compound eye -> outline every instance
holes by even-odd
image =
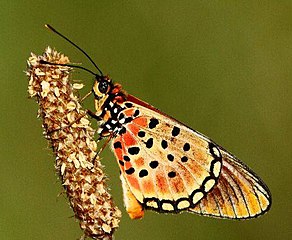
[[[99,81],[98,90],[102,93],[106,93],[108,89],[109,84],[108,83],[107,81],[101,81],[100,83]]]

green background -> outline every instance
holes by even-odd
[[[92,56],[103,71],[122,84],[128,92],[148,102],[191,127],[207,135],[239,157],[264,179],[273,194],[273,206],[269,213],[262,217],[247,221],[236,221],[213,219],[192,214],[166,215],[147,212],[143,220],[131,221],[124,210],[116,160],[108,148],[102,155],[115,201],[123,212],[120,228],[115,235],[117,239],[225,239],[291,239],[291,189],[292,179],[291,174],[292,78],[292,1],[135,1],[126,1],[49,1],[1,1],[0,15],[1,36],[0,40],[1,62],[1,111],[0,122],[1,126],[0,197],[0,239],[77,239],[82,233],[65,198],[60,195],[62,188],[54,170],[54,157],[42,135],[41,121],[37,119],[37,103],[27,98],[26,60],[31,51],[40,54],[49,45],[66,54],[74,62],[82,62],[84,66],[94,69],[83,55],[67,43],[44,28],[44,23],[49,23],[82,47]],[[83,80],[87,85],[85,91],[90,89],[93,80],[91,75],[76,71],[74,78]],[[92,99],[86,101],[86,107],[93,109]]]

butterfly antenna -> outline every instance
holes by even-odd
[[[58,35],[70,43],[84,54],[95,67],[99,72],[101,75],[102,77],[103,75],[103,73],[102,72],[96,64],[92,59],[86,52],[73,42],[65,36],[59,32],[51,26],[48,24],[46,24],[45,27],[46,27],[50,30]],[[79,66],[75,66],[75,67],[82,69],[86,70],[85,69]],[[71,67],[73,67],[72,65]],[[88,69],[87,71],[89,71]]]
[[[74,68],[78,68],[86,71],[90,73],[96,77],[97,76],[98,76],[97,74],[90,70],[81,66],[70,64],[61,64],[49,62],[44,60],[40,60],[39,62],[40,64],[44,64],[56,66],[65,66]]]

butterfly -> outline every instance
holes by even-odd
[[[177,213],[186,211],[208,216],[231,219],[246,219],[256,217],[268,211],[271,205],[271,194],[265,183],[248,167],[236,157],[207,137],[180,122],[123,90],[121,85],[113,82],[111,78],[103,74],[93,61],[82,49],[47,24],[47,27],[71,43],[85,54],[98,70],[98,74],[79,66],[72,66],[81,68],[93,74],[95,78],[91,93],[94,95],[95,112],[87,111],[91,116],[100,122],[98,133],[100,139],[108,139],[119,166],[125,206],[130,218],[135,219],[143,217],[144,210],[148,209],[163,213]]]

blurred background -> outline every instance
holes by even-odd
[[[65,197],[60,195],[62,188],[54,169],[54,156],[42,134],[41,122],[37,117],[37,103],[27,98],[27,79],[24,72],[30,51],[40,55],[48,44],[70,57],[71,61],[93,69],[91,65],[83,55],[62,39],[45,29],[44,24],[49,23],[82,47],[91,55],[102,70],[122,85],[130,93],[148,102],[191,127],[207,135],[240,158],[256,172],[268,184],[273,196],[273,206],[269,213],[262,217],[247,221],[236,221],[213,219],[192,214],[166,215],[147,212],[143,220],[130,220],[123,206],[118,166],[109,148],[102,155],[113,197],[123,214],[119,230],[115,233],[116,239],[203,239],[291,239],[291,201],[291,174],[292,78],[292,5],[291,1],[197,1],[190,0],[174,1],[79,1],[52,1],[2,1],[0,10],[1,18],[1,36],[0,40],[1,62],[1,90],[0,141],[1,145],[0,178],[0,239],[60,239],[67,240],[78,239],[82,234]],[[73,78],[82,80],[86,85],[84,93],[90,89],[93,79],[86,73],[75,71]],[[85,107],[93,109],[92,98],[86,101]]]

